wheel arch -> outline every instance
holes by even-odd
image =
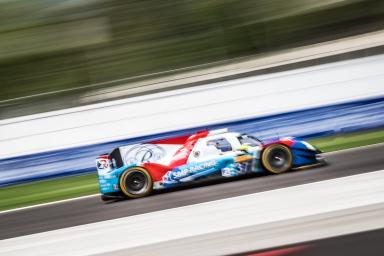
[[[271,171],[269,167],[268,169],[265,165],[263,156],[264,156],[265,151],[269,148],[279,145],[286,147],[289,151],[291,159],[291,165],[289,169],[291,169],[293,165],[295,157],[292,147],[291,147],[294,142],[276,141],[277,142],[270,143],[266,145],[264,145],[260,153],[260,163],[262,167],[266,170],[270,172],[276,173],[278,172]],[[289,171],[288,169],[287,171]]]

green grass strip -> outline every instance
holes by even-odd
[[[339,135],[309,140],[309,142],[320,149],[325,152],[329,152],[346,149],[363,146],[380,143],[384,143],[384,130],[377,131],[373,131],[364,133],[355,133],[344,135]]]
[[[50,202],[77,197],[99,193],[98,187],[97,176],[96,174],[88,174],[79,176],[60,178],[17,185],[0,188],[0,211],[10,209]],[[328,152],[384,142],[384,130],[363,133],[359,133],[344,135],[333,136],[309,140],[309,142],[325,152]]]
[[[99,193],[97,178],[97,174],[88,174],[79,176],[59,178],[56,179],[40,181],[17,185],[0,188],[0,210],[4,210],[44,203],[77,197]]]

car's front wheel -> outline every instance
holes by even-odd
[[[143,197],[151,193],[153,186],[153,182],[151,177],[147,170],[141,167],[133,167],[128,169],[121,175],[120,182],[120,188],[124,195],[130,198],[136,198]]]
[[[278,174],[281,173],[288,171],[292,167],[293,157],[291,151],[287,146],[279,144],[274,144],[269,146],[263,151],[262,156],[262,163],[265,169],[269,171],[270,172]]]

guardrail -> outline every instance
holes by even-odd
[[[359,130],[384,126],[384,55],[323,65],[296,70],[211,84],[204,86],[178,90],[89,106],[0,121],[0,146],[3,150],[0,154],[0,186],[37,179],[94,171],[94,157],[122,144],[135,143],[193,132],[197,130],[227,127],[233,130],[250,133],[263,137],[291,135],[292,136],[316,136],[348,130]]]

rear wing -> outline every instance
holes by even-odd
[[[102,175],[114,169],[120,168],[124,165],[119,148],[115,148],[112,152],[108,154],[109,153],[103,154],[98,156],[96,160],[96,165],[98,173]]]

